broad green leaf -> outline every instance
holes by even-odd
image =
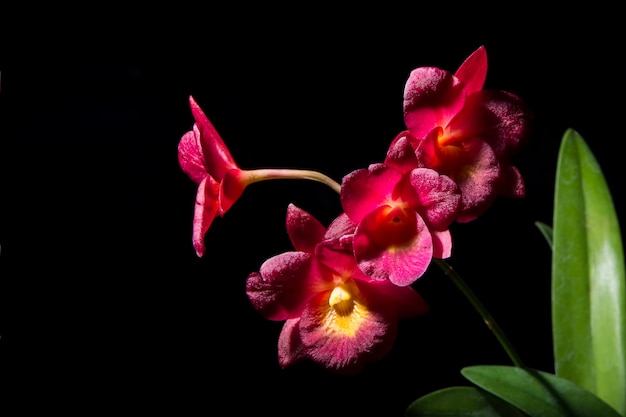
[[[428,394],[414,401],[407,409],[405,415],[407,417],[448,417],[452,416],[463,417],[527,417],[517,408],[496,396],[476,387],[449,387]]]
[[[555,191],[553,228],[552,289],[552,314],[555,368],[556,374],[571,381],[597,395],[626,417],[626,282],[624,268],[624,256],[620,230],[610,193],[599,165],[582,137],[572,129],[568,129],[563,137],[558,157]]]
[[[621,417],[618,413],[607,403],[592,393],[568,380],[546,372],[518,367],[494,365],[482,365],[463,368],[461,372],[463,376],[478,386],[515,406],[531,417]]]
[[[546,240],[552,250],[553,244],[553,235],[552,228],[546,224],[538,221],[536,221],[535,224],[542,234]]]

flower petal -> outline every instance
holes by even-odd
[[[324,241],[316,247],[316,256],[320,263],[328,268],[329,272],[329,282],[333,280],[333,278],[338,277],[341,279],[345,279],[345,277],[364,279],[368,278],[357,266],[354,255],[352,250],[339,249],[327,243],[329,241]]]
[[[305,211],[290,203],[287,210],[286,222],[287,232],[295,250],[310,253],[314,253],[315,247],[322,239],[326,231],[325,227],[315,218]]]
[[[359,169],[348,174],[343,178],[342,182],[340,199],[344,210],[353,222],[358,223],[370,212],[387,200],[391,200],[394,189],[396,185],[402,178],[402,173],[383,164],[371,164],[368,169]]]
[[[501,175],[498,187],[498,192],[505,197],[516,198],[524,198],[526,193],[525,187],[525,183],[523,178],[517,167],[502,162],[501,171]]]
[[[352,292],[351,307],[350,312],[337,313],[330,304],[330,292],[324,292],[315,297],[304,310],[300,322],[299,329],[302,341],[306,349],[308,357],[317,363],[332,371],[344,374],[353,374],[361,371],[365,363],[379,359],[388,353],[392,346],[397,333],[397,324],[396,317],[387,317],[376,311],[370,310],[358,294]]]
[[[200,133],[200,139],[203,156],[205,163],[206,170],[216,181],[221,181],[225,173],[230,170],[238,167],[228,149],[212,124],[191,95],[189,101],[192,113]]]
[[[246,171],[236,168],[230,170],[225,173],[220,184],[219,207],[219,212],[222,217],[241,196],[250,181]]]
[[[468,161],[463,169],[467,172],[472,174],[458,176],[457,183],[461,190],[461,209],[457,218],[457,222],[467,222],[476,218],[486,211],[496,198],[499,193],[498,187],[501,180],[501,167],[491,147],[483,141],[475,141],[471,150],[467,155],[471,155],[472,162]]]
[[[439,230],[447,228],[454,221],[460,207],[461,199],[461,193],[457,184],[449,177],[442,175],[431,169],[425,168],[420,168],[412,170],[410,176],[410,181],[418,196],[419,204],[418,212],[430,227]]]
[[[433,251],[433,244],[431,235],[422,218],[413,210],[400,211],[387,206],[383,206],[373,211],[365,217],[356,230],[353,243],[355,257],[359,267],[367,276],[377,280],[389,280],[396,285],[405,286],[410,284],[423,275],[431,262]]]
[[[391,283],[390,281],[381,281],[371,280],[364,282],[357,280],[355,281],[364,297],[368,299],[369,308],[383,311],[387,309],[391,309],[389,314],[399,319],[410,318],[422,315],[429,311],[429,306],[420,294],[410,286],[401,287]]]
[[[299,362],[307,357],[300,335],[299,328],[300,318],[297,318],[286,320],[279,335],[278,346],[278,357],[279,365],[284,368]]]
[[[206,233],[218,212],[218,204],[219,184],[215,181],[210,176],[206,176],[199,185],[197,190],[194,213],[192,232],[192,238],[193,246],[198,257],[202,257],[206,249],[204,239]]]
[[[478,137],[466,139],[461,145],[453,145],[441,147],[437,144],[437,132],[441,130],[434,130],[421,142],[416,151],[417,158],[441,174],[449,177],[459,186],[461,193],[460,207],[456,220],[460,222],[468,222],[482,214],[495,199],[498,194],[498,189],[501,173],[500,165],[493,151],[489,145]]]
[[[195,123],[192,129],[183,135],[178,145],[178,158],[179,164],[184,173],[188,175],[197,185],[208,175],[206,170],[204,158],[200,143],[200,133]]]
[[[262,265],[259,273],[250,274],[246,283],[246,292],[254,307],[269,320],[283,320],[298,317],[304,307],[304,303],[322,288],[329,288],[318,282],[320,275],[316,270],[316,263],[312,261],[312,255],[304,252],[286,252],[268,259]]]
[[[325,234],[321,243],[325,247],[331,248],[335,250],[343,250],[352,252],[352,243],[354,232],[356,228],[356,224],[348,217],[346,213],[342,213],[332,221]]]
[[[384,164],[397,170],[402,173],[406,173],[419,166],[412,143],[414,140],[411,134],[406,131],[405,133],[396,137],[392,142],[387,152]]]
[[[455,76],[463,82],[465,90],[469,94],[482,90],[486,78],[488,66],[486,48],[482,45],[477,49],[460,65],[455,74]]]
[[[520,148],[525,145],[529,137],[532,128],[533,116],[532,112],[526,103],[516,95],[505,91],[495,90],[485,90],[480,93],[480,104],[485,112],[491,116],[491,123],[487,126],[488,130],[481,131],[481,137],[490,144],[498,158],[508,158],[519,152]]]
[[[450,119],[463,108],[466,95],[463,85],[459,79],[447,71],[431,67],[422,67],[412,70],[405,86],[403,107],[405,125],[417,139],[421,139],[436,126],[445,127]]]
[[[452,240],[450,231],[448,229],[440,231],[431,230],[431,235],[433,243],[433,257],[440,259],[446,259],[452,256]]]
[[[392,141],[388,149],[392,149],[398,141],[404,138],[408,141],[411,146],[413,150],[415,150],[419,144],[422,138],[417,138],[413,135],[411,134],[409,130],[405,130],[401,132],[392,140]]]

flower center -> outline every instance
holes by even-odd
[[[323,322],[327,330],[334,333],[336,332],[350,337],[354,336],[364,321],[366,320],[369,313],[366,305],[363,304],[360,298],[359,290],[354,281],[350,279],[344,283],[338,285],[332,290],[328,300],[329,308],[325,310]]]
[[[413,216],[408,215],[407,210],[400,204],[395,206],[389,206],[379,212],[375,220],[376,226],[371,229],[373,233],[370,236],[380,247],[387,247],[399,245],[401,246],[412,239],[415,233],[415,220]]]
[[[329,298],[329,304],[335,311],[339,316],[348,316],[352,311],[354,306],[351,293],[349,289],[343,284],[338,286],[333,289]]]

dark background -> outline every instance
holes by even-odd
[[[86,416],[99,411],[196,415],[270,413],[274,415],[402,415],[412,400],[442,387],[468,384],[458,373],[464,365],[512,363],[461,293],[434,265],[414,286],[432,306],[428,315],[400,322],[400,333],[391,354],[354,377],[336,376],[305,362],[283,370],[277,365],[276,344],[282,323],[266,321],[252,307],[245,294],[245,278],[271,256],[292,249],[283,226],[287,204],[293,202],[327,224],[341,211],[336,194],[321,184],[303,181],[263,182],[250,186],[224,218],[217,218],[207,235],[207,256],[197,259],[190,241],[196,186],[181,172],[177,159],[178,140],[194,125],[187,98],[192,94],[218,130],[241,168],[286,167],[318,170],[337,180],[351,171],[382,160],[390,141],[403,127],[401,98],[408,73],[417,66],[436,66],[453,72],[480,44],[487,47],[489,66],[485,87],[510,91],[522,97],[535,110],[535,129],[529,144],[516,160],[528,187],[524,200],[498,200],[484,216],[469,224],[452,226],[454,253],[450,261],[496,318],[527,365],[552,372],[550,313],[550,250],[533,222],[551,223],[556,160],[561,136],[571,126],[585,138],[601,165],[620,216],[624,212],[622,146],[624,138],[623,26],[614,10],[560,10],[549,16],[544,10],[423,8],[338,10],[302,5],[301,9],[237,6],[229,10],[212,6],[186,8],[182,5],[155,10],[105,7],[88,10],[42,10],[5,13],[0,46],[0,192],[0,355],[1,403],[27,410],[42,409]]]

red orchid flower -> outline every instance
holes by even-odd
[[[532,116],[528,107],[518,96],[502,90],[483,90],[488,65],[485,46],[481,46],[465,60],[454,74],[435,67],[420,67],[412,71],[405,86],[404,97],[404,118],[407,129],[406,135],[410,138],[421,166],[433,169],[453,179],[460,187],[462,194],[461,208],[457,222],[467,222],[473,220],[485,211],[498,195],[522,198],[525,194],[525,185],[518,169],[509,160],[526,141],[529,133]]]
[[[246,286],[248,296],[255,308],[270,320],[285,321],[278,342],[278,362],[283,368],[306,359],[337,373],[352,374],[360,372],[366,363],[380,360],[390,351],[397,334],[397,320],[427,313],[428,306],[420,295],[412,287],[399,287],[387,281],[380,281],[369,278],[357,267],[352,251],[351,242],[355,226],[344,213],[338,216],[326,230],[319,221],[303,210],[290,203],[287,213],[287,232],[296,250],[272,257],[263,263],[259,271],[249,275]]]
[[[274,168],[245,170],[240,169],[234,160],[225,144],[209,120],[194,99],[190,95],[189,100],[195,122],[192,130],[185,133],[180,140],[178,147],[178,160],[182,169],[198,186],[195,205],[192,242],[198,256],[202,257],[206,250],[204,239],[205,235],[216,215],[223,216],[240,197],[247,186],[253,183],[273,179],[304,179],[323,183],[339,193],[340,185],[329,177],[319,172],[308,170]]]
[[[346,175],[342,182],[340,198],[345,213],[356,226],[353,242],[354,255],[360,269],[367,275],[376,280],[388,280],[397,286],[408,286],[423,275],[433,258],[446,258],[450,256],[452,243],[448,226],[455,220],[460,204],[460,193],[457,185],[448,177],[428,168],[419,167],[416,157],[407,137],[401,135],[394,140],[384,163],[371,164],[367,169],[360,169]]]
[[[240,196],[247,185],[252,182],[252,178],[244,171],[240,170],[223,141],[212,124],[191,95],[189,100],[192,113],[195,120],[192,130],[185,133],[180,140],[178,147],[178,160],[183,171],[198,185],[193,222],[193,246],[198,256],[202,257],[205,252],[204,236],[217,214],[223,216]]]

